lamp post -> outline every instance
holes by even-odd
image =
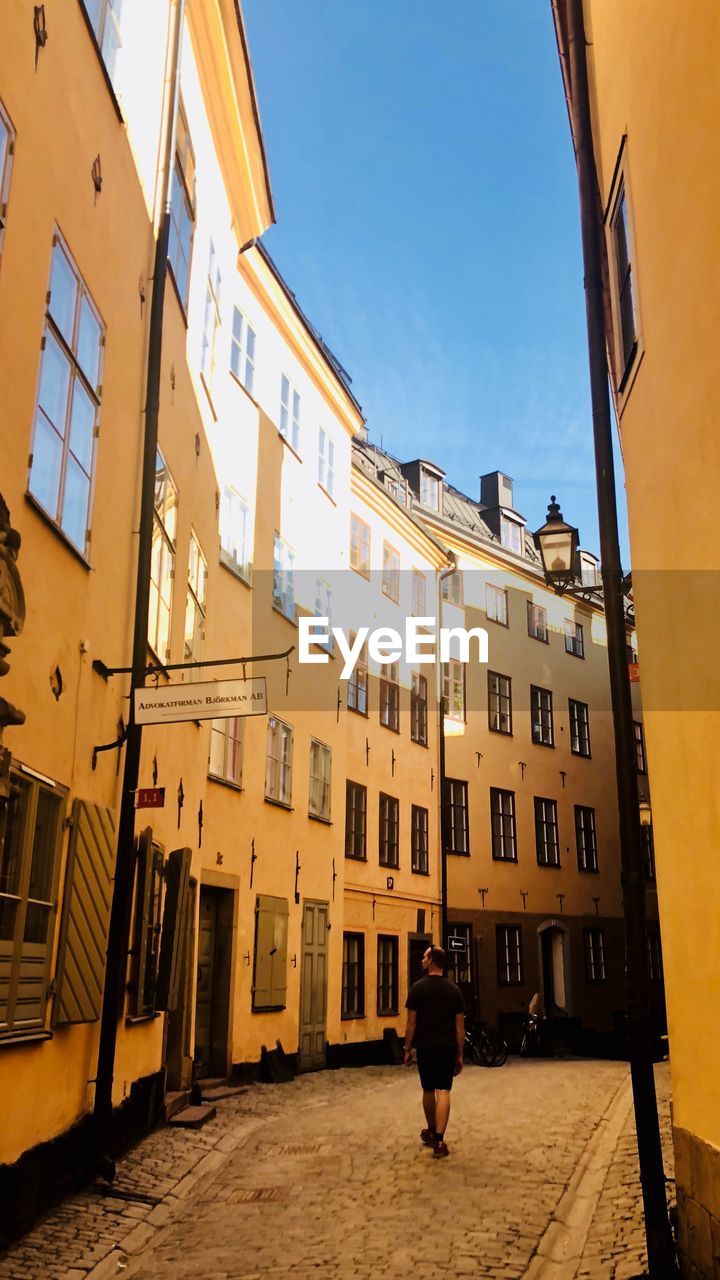
[[[650,824],[650,805],[639,803],[631,694],[626,654],[626,616],[624,598],[627,583],[620,566],[611,441],[608,417],[607,430],[594,418],[603,584],[590,588],[577,585],[576,557],[579,538],[578,530],[564,522],[554,495],[549,506],[547,523],[534,534],[547,582],[559,596],[602,597],[605,611],[616,764],[625,940],[626,1023],[650,1273],[652,1280],[664,1280],[677,1274],[673,1243],[668,1214],[650,1031],[648,957],[641,827]]]

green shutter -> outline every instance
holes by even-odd
[[[64,894],[62,923],[57,972],[57,991],[53,1020],[55,1024],[93,1022],[100,1016],[106,959],[107,939],[115,861],[115,821],[113,811],[76,798],[73,804],[72,829]]]
[[[175,1010],[178,1004],[183,941],[185,936],[191,856],[190,847],[171,851],[165,869],[166,883],[155,1005],[156,1010]]]
[[[255,958],[253,988],[253,1009],[284,1007],[286,1002],[286,982],[288,905],[287,900],[267,895],[258,895],[256,903]]]
[[[136,1016],[142,1014],[144,1005],[143,994],[144,990],[151,888],[153,879],[153,835],[152,828],[145,828],[137,839],[135,854],[135,892],[134,923],[131,955],[132,959],[131,976],[129,986],[129,1012]]]

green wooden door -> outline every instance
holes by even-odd
[[[204,1076],[210,1075],[212,1054],[212,1021],[218,902],[217,894],[210,889],[202,888],[200,898],[195,1033],[195,1059],[197,1075]]]
[[[301,963],[301,991],[299,1057],[299,1069],[303,1071],[324,1068],[326,1060],[326,1023],[328,944],[328,904],[324,902],[305,902],[303,914]]]

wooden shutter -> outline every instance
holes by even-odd
[[[57,991],[53,1020],[55,1024],[93,1022],[100,1016],[106,959],[107,937],[115,860],[115,820],[113,810],[76,798],[73,804],[72,827],[63,905],[63,914],[57,972]]]
[[[143,1013],[143,994],[144,990],[151,888],[153,880],[153,835],[152,828],[145,828],[137,839],[135,857],[135,897],[133,934],[131,955],[132,959],[131,974],[129,985],[129,1009],[131,1014],[138,1016]]]
[[[185,938],[191,854],[190,847],[172,851],[167,861],[165,873],[166,883],[155,1005],[156,1010],[175,1010],[178,1005],[183,942]]]
[[[258,895],[256,903],[255,956],[253,988],[253,1009],[284,1007],[286,1002],[286,985],[288,906],[287,900],[267,895]]]

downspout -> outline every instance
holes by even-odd
[[[445,737],[445,716],[442,686],[442,665],[438,663],[438,674],[436,682],[436,694],[438,701],[439,784],[440,803],[439,807],[440,823],[441,902],[441,926],[440,947],[446,947],[448,928],[447,860],[446,843],[447,823],[446,800],[446,760]],[[443,602],[442,583],[456,571],[456,560],[438,575],[438,635],[443,624]]]
[[[583,7],[583,0],[552,0],[567,96],[578,174],[588,346],[604,600],[616,762],[626,961],[626,1018],[650,1275],[653,1280],[664,1280],[677,1274],[672,1234],[669,1223],[650,1038],[647,939],[639,809],[630,685],[626,657],[626,630],[615,489],[612,422],[607,359],[603,275],[603,234],[599,187],[593,142]]]
[[[163,319],[169,242],[171,186],[180,85],[181,50],[186,0],[175,0],[165,120],[165,150],[159,207],[163,210],[156,237],[147,362],[145,424],[141,482],[141,495],[129,717],[124,766],[116,864],[111,907],[95,1089],[94,1115],[98,1153],[107,1169],[112,1145],[112,1097],[118,1024],[122,1012],[127,955],[127,931],[133,887],[135,831],[135,794],[139,780],[142,728],[134,722],[134,690],[144,685],[146,674],[152,540],[163,337]]]

